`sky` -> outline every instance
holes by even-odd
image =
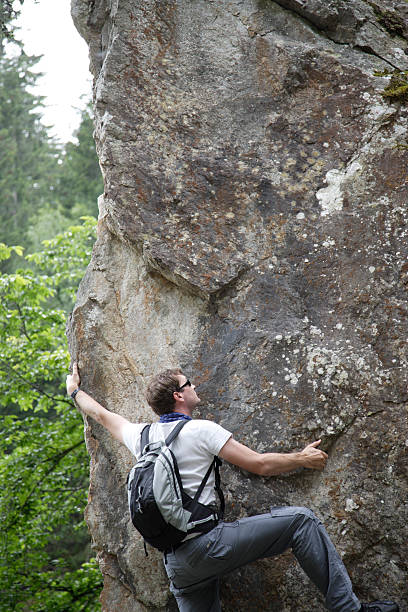
[[[21,10],[21,15],[16,23],[21,29],[15,36],[24,43],[24,50],[29,55],[44,55],[35,69],[45,74],[39,79],[35,94],[46,96],[43,114],[43,122],[47,125],[53,126],[50,133],[63,143],[73,139],[73,133],[79,125],[80,119],[78,109],[84,108],[87,99],[91,97],[92,78],[89,70],[88,49],[85,41],[81,38],[74,25],[70,13],[70,0],[37,0],[25,0]]]

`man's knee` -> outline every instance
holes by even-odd
[[[313,511],[309,508],[305,507],[297,507],[297,510],[299,514],[308,518],[312,519],[317,520],[317,518]]]
[[[286,506],[284,507],[271,507],[271,513],[272,517],[286,517],[286,519],[289,519],[293,527],[298,527],[302,525],[312,525],[312,522],[315,525],[321,524],[321,522],[316,516],[313,511],[309,508],[301,506]]]
[[[298,523],[304,525],[312,521],[316,524],[321,524],[321,522],[310,508],[304,507],[294,507],[293,510]]]

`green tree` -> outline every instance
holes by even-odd
[[[0,281],[0,405],[2,424],[0,435],[0,518],[2,525],[0,544],[0,612],[20,611],[43,612],[92,612],[99,609],[97,601],[101,585],[101,577],[95,561],[87,556],[87,544],[89,540],[82,516],[86,499],[88,464],[83,437],[82,419],[65,393],[64,380],[69,361],[65,338],[66,312],[58,304],[73,300],[80,279],[83,275],[94,237],[95,219],[86,218],[81,226],[73,226],[65,233],[45,242],[43,251],[23,258],[24,266],[12,274],[1,274]],[[8,259],[14,251],[21,258],[21,248],[0,246],[0,259]]]
[[[81,113],[81,122],[74,136],[76,141],[67,143],[62,147],[57,145],[48,133],[48,128],[41,123],[42,98],[31,93],[40,75],[32,71],[39,58],[27,56],[20,48],[18,55],[11,57],[0,57],[0,241],[9,244],[22,244],[31,251],[41,248],[41,242],[64,230],[83,215],[97,216],[97,198],[103,191],[103,184],[93,138],[93,122],[90,103]],[[0,269],[11,272],[15,267],[17,259],[14,255],[0,264]]]
[[[42,98],[35,95],[28,90],[34,86],[39,75],[32,70],[39,58],[27,56],[22,50],[18,55],[12,57],[0,56],[0,242],[11,244],[21,243],[29,218],[36,214],[41,207],[47,204],[55,207],[57,203],[54,193],[58,175],[58,151],[40,120],[41,114]],[[1,269],[10,269],[10,259]]]
[[[8,40],[13,38],[14,27],[9,23],[18,16],[19,12],[16,7],[17,3],[18,2],[14,2],[14,7],[12,0],[2,0],[0,4],[0,55],[3,51],[4,45],[4,40]],[[20,4],[22,4],[24,0],[20,0]]]
[[[103,182],[95,147],[93,136],[93,119],[91,105],[89,104],[81,113],[81,119],[79,127],[74,134],[75,142],[66,143],[59,158],[59,165],[57,179],[52,193],[56,204],[45,203],[31,218],[26,233],[26,243],[30,249],[38,249],[42,241],[65,229],[77,219],[84,215],[98,216],[97,198],[103,191]]]
[[[83,214],[97,216],[97,198],[103,191],[103,182],[98,160],[95,149],[95,144],[93,136],[94,125],[91,104],[86,107],[81,113],[81,121],[78,129],[74,135],[78,142],[68,142],[65,146],[63,155],[61,159],[60,176],[57,192],[57,197],[64,210],[72,216],[72,211],[77,209]]]

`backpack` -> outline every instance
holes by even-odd
[[[187,535],[205,533],[214,528],[223,515],[225,504],[220,485],[219,466],[222,462],[219,458],[215,457],[203,479],[193,499],[184,492],[176,459],[170,448],[171,444],[188,421],[183,420],[176,425],[165,440],[149,443],[150,424],[141,431],[141,457],[129,473],[127,481],[128,502],[132,522],[147,543],[156,548],[165,552],[177,547]],[[205,505],[200,503],[199,499],[213,468],[215,472],[215,487],[220,499],[220,512],[216,505]]]

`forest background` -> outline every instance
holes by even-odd
[[[40,75],[34,71],[39,58],[26,55],[22,44],[14,40],[15,3],[3,0],[0,9],[0,413],[0,512],[2,525],[0,543],[0,612],[21,611],[40,612],[75,612],[100,610],[98,599],[102,581],[97,563],[93,557],[88,533],[83,517],[87,496],[89,464],[83,437],[82,418],[65,392],[65,378],[69,365],[65,329],[67,317],[73,306],[76,290],[88,264],[95,234],[97,198],[104,190],[93,139],[93,123],[90,105],[83,111],[75,142],[58,145],[41,122],[43,100],[31,92]],[[12,45],[13,53],[7,53]]]

